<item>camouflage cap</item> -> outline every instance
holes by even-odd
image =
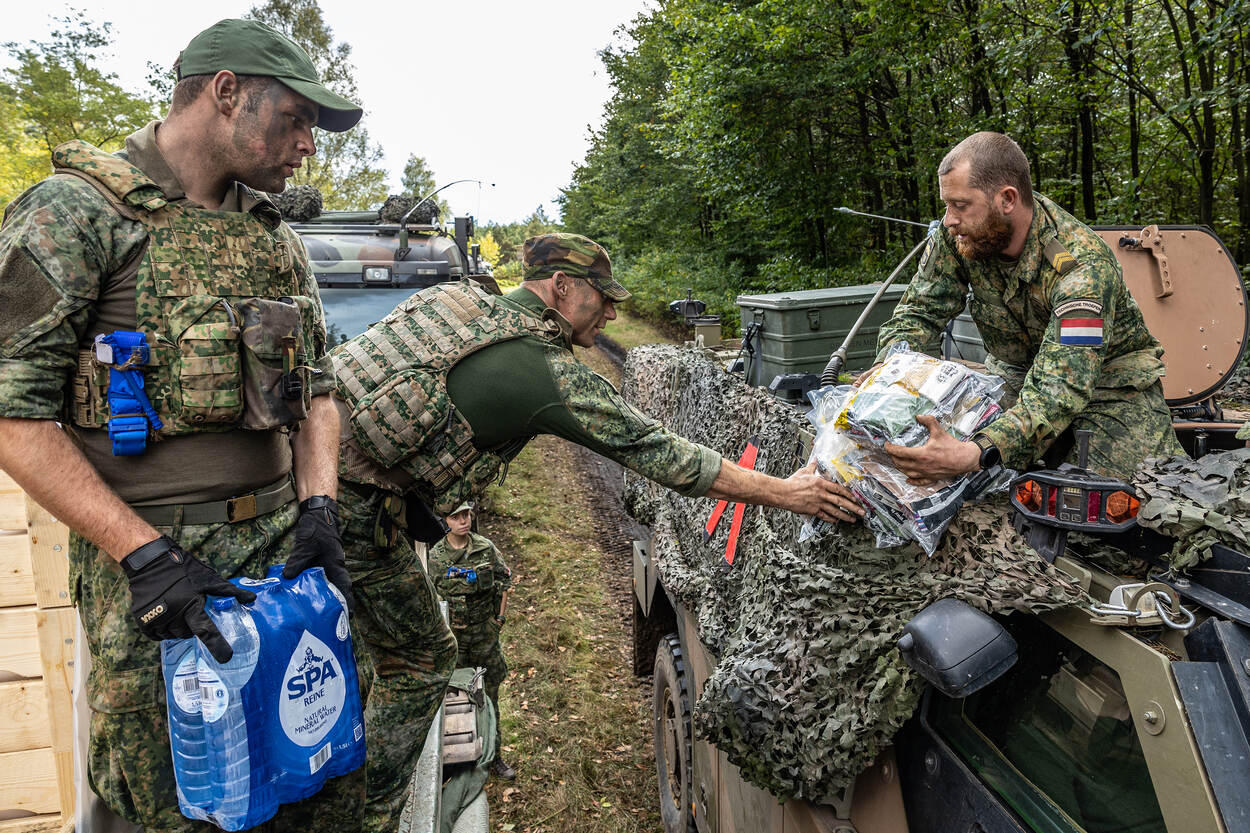
[[[475,503],[471,500],[465,500],[458,505],[454,510],[448,513],[448,517],[458,514],[465,511],[475,511]]]
[[[334,132],[346,131],[356,125],[363,113],[359,105],[325,87],[320,80],[316,69],[305,51],[289,37],[258,21],[238,19],[224,19],[196,35],[178,57],[175,66],[178,81],[193,75],[214,75],[224,69],[236,74],[274,77],[291,89],[320,106],[317,127]]]
[[[549,233],[528,238],[523,245],[524,280],[538,280],[547,278],[560,271],[573,277],[583,278],[612,301],[623,301],[632,296],[622,285],[613,279],[610,260],[604,248],[583,235],[568,233]]]

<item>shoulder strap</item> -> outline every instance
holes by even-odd
[[[141,221],[142,212],[121,200],[101,182],[88,174],[72,168],[55,168],[54,174],[73,176],[86,182],[102,195],[121,216],[134,221]]]
[[[110,199],[115,205],[119,202],[132,208],[153,211],[166,205],[167,201],[157,184],[139,169],[124,159],[105,152],[81,140],[72,140],[57,147],[52,153],[52,161],[57,172],[74,174],[94,183],[103,192],[113,195],[114,199]]]

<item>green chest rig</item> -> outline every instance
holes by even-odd
[[[272,224],[253,213],[210,210],[171,203],[151,179],[127,161],[76,139],[57,148],[52,156],[57,173],[78,176],[93,185],[122,216],[142,224],[148,235],[136,277],[136,330],[144,335],[151,356],[142,369],[146,392],[163,424],[158,437],[243,428],[266,430],[298,422],[307,414],[309,361],[324,349],[317,298],[306,295],[299,239],[274,217]],[[96,350],[84,350],[80,356],[78,376],[74,384],[73,423],[97,429],[108,423],[108,359]]]

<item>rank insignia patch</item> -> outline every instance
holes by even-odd
[[[1060,344],[1076,346],[1103,346],[1103,318],[1069,318],[1060,320]]]

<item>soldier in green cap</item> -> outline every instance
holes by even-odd
[[[180,815],[172,768],[158,640],[196,636],[223,662],[233,651],[203,612],[206,595],[254,597],[224,580],[231,575],[261,577],[270,563],[286,561],[287,576],[318,565],[351,598],[335,516],[338,414],[330,399],[328,366],[322,308],[302,243],[267,199],[314,150],[313,126],[342,132],[358,122],[362,109],[321,85],[309,57],[290,39],[257,22],[225,19],[195,37],[176,62],[178,79],[167,116],[126,137],[124,150],[113,155],[76,140],[53,151],[54,175],[24,192],[6,208],[0,238],[0,465],[39,503],[71,527],[69,583],[93,657],[85,693],[92,709],[87,769],[92,788],[111,810],[149,831],[216,829]],[[359,823],[363,774],[329,781],[321,795],[281,809],[274,825],[303,830],[339,830]]]
[[[920,417],[932,433],[928,443],[917,448],[886,445],[898,468],[914,482],[925,483],[982,469],[1001,459],[1008,467],[1023,470],[1045,455],[1050,465],[1076,458],[1070,429],[1092,429],[1089,466],[1104,474],[1128,478],[1143,458],[1182,454],[1162,391],[1162,347],[1148,331],[1112,251],[1094,231],[1032,188],[1027,158],[1013,140],[999,133],[981,132],[968,137],[949,152],[938,168],[941,197],[947,209],[941,226],[934,229],[915,276],[878,338],[879,362],[894,343],[907,342],[911,349],[936,355],[943,328],[962,311],[970,290],[971,314],[987,347],[989,370],[1007,381],[1009,409],[969,441],[960,442],[943,431],[931,417]]]
[[[849,491],[805,469],[784,480],[744,469],[713,450],[677,436],[626,403],[612,385],[574,357],[573,346],[589,347],[629,294],[614,278],[606,250],[583,235],[560,233],[530,237],[523,245],[524,285],[499,298],[471,282],[444,283],[417,293],[364,333],[331,351],[343,432],[340,450],[340,505],[347,559],[358,604],[355,621],[372,654],[375,675],[365,711],[369,763],[366,829],[393,829],[405,798],[405,788],[454,664],[457,649],[451,632],[439,616],[432,586],[409,538],[429,544],[443,535],[437,519],[486,489],[535,435],[552,434],[588,448],[680,493],[781,507],[835,521],[856,519],[863,513]]]
[[[483,668],[485,690],[496,711],[495,759],[491,768],[492,774],[504,780],[514,780],[517,772],[502,757],[498,690],[508,671],[500,640],[500,631],[505,622],[507,598],[512,584],[512,574],[498,549],[491,540],[472,530],[474,502],[464,501],[443,519],[449,532],[429,549],[429,571],[439,596],[448,602],[451,628],[457,642],[456,667]]]

